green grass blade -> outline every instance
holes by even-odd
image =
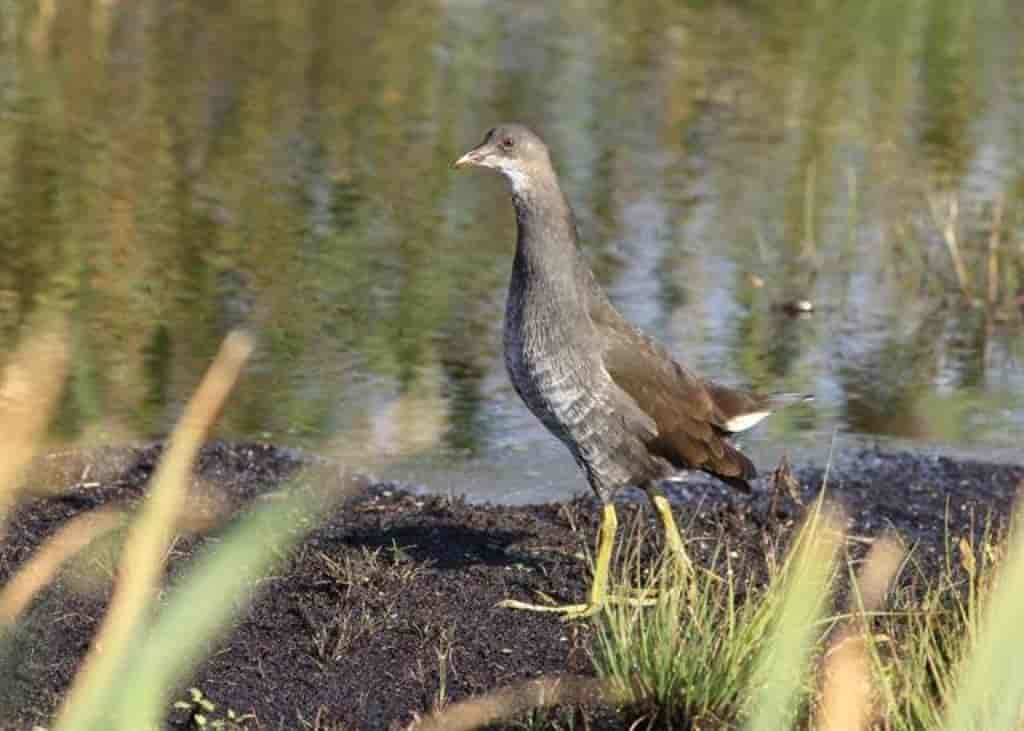
[[[66,695],[57,714],[57,728],[83,728],[65,723],[65,719],[79,717],[101,707],[97,700],[105,697],[115,674],[138,640],[141,626],[149,613],[165,567],[165,558],[174,536],[176,524],[186,504],[188,483],[193,463],[203,440],[226,402],[253,347],[252,339],[241,333],[232,333],[227,337],[172,434],[167,451],[160,461],[149,492],[137,518],[131,526],[119,564],[118,575],[110,605],[89,650]],[[79,707],[92,710],[79,713]]]
[[[319,524],[318,516],[324,513],[325,498],[321,492],[293,488],[284,499],[272,501],[258,507],[197,558],[172,592],[168,604],[136,636],[135,648],[122,659],[114,681],[105,685],[103,693],[62,722],[54,731],[100,728],[141,729],[156,728],[170,707],[170,693],[187,681],[189,673],[205,658],[212,643],[231,627],[232,619],[244,610],[258,584],[289,551]]]
[[[841,521],[829,511],[818,507],[805,525],[790,558],[777,622],[768,636],[759,655],[755,670],[751,704],[745,728],[751,731],[776,731],[792,726],[796,701],[804,684],[808,659],[820,628],[816,628],[829,593],[830,579],[834,574],[835,556],[842,539]]]
[[[169,694],[186,682],[190,673],[205,657],[212,642],[229,629],[232,621],[247,605],[261,578],[318,524],[317,512],[323,510],[323,499],[315,500],[307,490],[295,490],[285,500],[262,506],[226,536],[225,540],[201,556],[175,591],[172,601],[152,624],[148,637],[129,665],[124,680],[133,682],[132,692],[122,696],[120,718],[152,723],[162,718],[172,700]]]
[[[1019,728],[1024,697],[1024,675],[1019,671],[1021,651],[1024,646],[1024,541],[1018,533],[997,583],[973,653],[967,659],[959,679],[959,692],[949,711],[946,727],[952,731],[965,731],[969,729],[983,729],[990,731]]]

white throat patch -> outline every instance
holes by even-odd
[[[518,168],[513,166],[500,165],[496,168],[504,177],[513,193],[520,194],[526,192],[529,187],[530,180],[528,175]]]

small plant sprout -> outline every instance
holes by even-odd
[[[245,728],[247,723],[256,720],[255,714],[240,714],[228,707],[222,716],[217,714],[217,707],[198,687],[192,687],[188,689],[189,699],[176,701],[173,705],[175,709],[187,712],[189,716],[188,721],[194,729],[209,729],[219,731],[238,731]]]

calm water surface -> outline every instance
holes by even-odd
[[[566,453],[520,405],[505,377],[500,351],[501,316],[515,240],[512,208],[499,179],[481,172],[452,172],[447,165],[499,121],[520,120],[537,128],[550,145],[596,272],[622,310],[702,373],[754,389],[814,392],[817,402],[778,414],[743,441],[764,469],[782,453],[823,460],[836,433],[841,446],[861,435],[1014,460],[1024,428],[1021,306],[1024,302],[1024,113],[1024,18],[1009,0],[667,2],[660,0],[540,2],[324,0],[241,3],[67,3],[48,14],[33,3],[6,1],[0,24],[0,330],[9,350],[36,308],[66,306],[76,319],[75,365],[57,428],[59,438],[103,443],[164,434],[227,330],[246,325],[259,337],[259,352],[220,428],[225,437],[266,439],[325,451],[366,442],[416,456],[381,470],[437,489],[522,500],[562,495],[585,484]],[[790,317],[783,305],[804,298],[816,307],[810,316]]]

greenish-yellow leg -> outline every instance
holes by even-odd
[[[686,551],[672,513],[671,506],[664,494],[649,494],[650,499],[660,518],[664,530],[666,547],[672,552],[676,559],[678,568],[682,576],[689,576],[692,571],[692,563]]]
[[[562,605],[553,604],[547,605],[539,605],[510,600],[501,601],[498,606],[515,609],[564,614],[567,620],[590,616],[601,610],[609,601],[639,603],[643,600],[610,596],[608,591],[610,566],[618,524],[615,508],[612,503],[604,504],[602,522],[600,529],[593,581],[588,602],[584,604]]]
[[[598,608],[603,605],[607,597],[611,559],[618,526],[617,515],[613,504],[609,503],[604,505],[598,544],[598,550],[589,603],[591,607]]]

